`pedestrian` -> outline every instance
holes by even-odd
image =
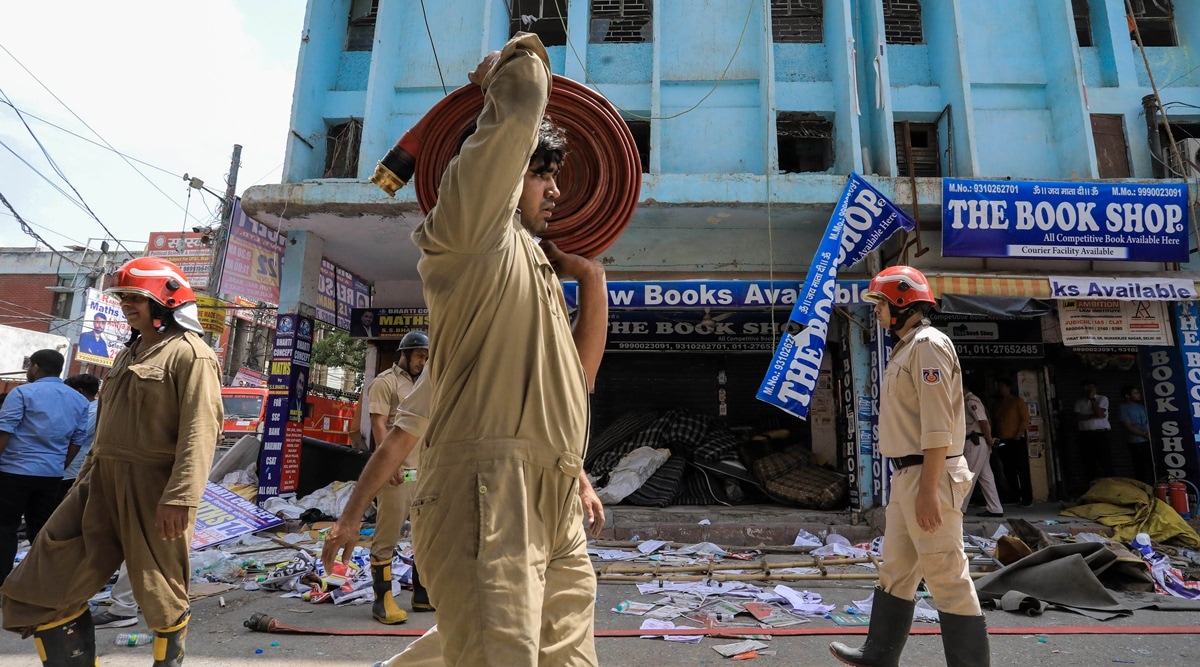
[[[1087,379],[1080,384],[1085,395],[1075,402],[1074,407],[1078,430],[1078,447],[1088,478],[1089,485],[1100,477],[1110,477],[1113,473],[1111,459],[1111,426],[1108,413],[1109,401],[1107,397],[1097,393],[1097,387],[1094,381]]]
[[[26,374],[27,383],[16,387],[9,393],[0,411],[0,585],[10,575],[18,546],[18,532],[23,517],[26,537],[32,544],[57,505],[64,471],[75,459],[85,436],[88,403],[80,394],[64,384],[60,376],[64,363],[64,356],[54,349],[42,349],[31,354]]]
[[[74,486],[2,589],[4,628],[26,636],[33,635],[44,665],[93,665],[95,661],[94,624],[86,601],[105,585],[124,559],[134,595],[155,636],[154,667],[178,667],[182,662],[188,621],[189,540],[222,427],[219,366],[214,351],[202,340],[194,292],[179,267],[161,258],[145,257],[130,260],[115,273],[115,284],[106,291],[119,297],[121,309],[133,333],[101,386],[94,444]]]
[[[1028,507],[1032,505],[1033,497],[1030,472],[1027,435],[1030,421],[1029,409],[1024,399],[1017,394],[1011,380],[1005,378],[997,379],[999,399],[993,412],[995,423],[993,431],[997,439],[996,450],[1000,459],[1013,501],[1019,502],[1021,507]]]
[[[407,621],[407,613],[398,607],[392,594],[392,564],[395,547],[400,538],[403,525],[408,518],[417,484],[382,485],[376,494],[377,510],[376,526],[371,545],[371,567],[376,598],[371,611],[373,618],[382,624],[396,624]],[[423,331],[410,331],[401,339],[393,366],[379,374],[368,386],[367,396],[372,436],[376,449],[383,442],[391,426],[396,420],[399,404],[412,390],[415,381],[421,374],[429,358],[428,336]],[[413,611],[434,611],[414,566],[413,573],[414,591],[411,602]],[[412,449],[402,461],[402,471],[407,469],[414,478],[419,466],[419,450]]]
[[[1134,466],[1136,478],[1143,483],[1154,486],[1155,480],[1153,455],[1151,449],[1148,413],[1143,403],[1142,389],[1132,385],[1126,385],[1122,391],[1124,400],[1118,407],[1117,418],[1124,432],[1126,444]]]
[[[917,586],[923,578],[937,605],[947,666],[954,667],[985,667],[991,664],[987,628],[970,574],[964,547],[961,505],[972,480],[961,450],[965,437],[965,423],[962,372],[951,340],[931,325],[926,315],[936,304],[929,283],[919,270],[906,266],[887,267],[872,279],[863,299],[873,302],[878,323],[889,331],[895,344],[884,372],[879,413],[879,449],[892,463],[891,494],[886,507],[883,555],[866,642],[856,649],[836,641],[829,646],[833,655],[847,664],[860,666],[897,665],[911,629]]]
[[[423,255],[418,264],[430,313],[430,344],[438,353],[429,363],[433,394],[428,426],[421,450],[421,479],[412,512],[414,550],[437,615],[447,665],[596,665],[593,627],[596,578],[587,553],[579,491],[589,421],[588,376],[580,360],[595,341],[573,341],[559,276],[577,279],[580,291],[605,291],[604,270],[597,262],[563,252],[536,237],[547,228],[559,193],[556,178],[565,157],[565,137],[544,115],[551,84],[547,52],[534,34],[518,33],[501,51],[489,53],[468,78],[482,88],[485,103],[473,133],[442,175],[437,204],[412,236]],[[602,350],[605,326],[593,327],[579,321],[575,330],[598,331]],[[607,319],[606,307],[579,317]]]
[[[99,391],[100,381],[96,376],[86,373],[69,376],[63,383],[75,390],[88,401],[85,431],[78,451],[64,471],[59,491],[59,503],[63,499],[76,480],[78,473],[93,442],[96,424],[97,406],[96,399]]]
[[[964,382],[964,408],[966,423],[966,431],[964,453],[972,478],[960,510],[965,514],[975,486],[980,486],[987,508],[976,516],[997,518],[1004,517],[1004,511],[1000,501],[990,461],[992,451],[996,441],[983,403],[973,391],[968,382]]]

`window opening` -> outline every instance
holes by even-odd
[[[348,122],[333,126],[328,131],[326,143],[326,156],[324,178],[358,178],[359,153],[362,129],[362,121],[353,119]]]
[[[780,171],[789,173],[812,172],[822,172],[832,168],[834,164],[833,135],[833,125],[829,120],[815,113],[808,112],[780,111],[777,117],[777,136]]]
[[[777,43],[823,43],[823,0],[771,0],[771,16],[773,41]]]
[[[346,51],[369,51],[373,50],[373,44],[379,0],[352,0],[350,4],[350,11],[347,36]]]
[[[545,47],[566,45],[566,32],[564,27],[566,22],[568,0],[511,0],[510,37],[519,32],[536,33]]]
[[[1171,122],[1171,131],[1175,141],[1174,147],[1170,144],[1165,128],[1160,124],[1159,128],[1160,142],[1163,147],[1163,158],[1166,163],[1164,169],[1166,178],[1200,178],[1200,123],[1192,122],[1187,123]],[[1183,173],[1179,172],[1176,160],[1176,154],[1182,159]]]
[[[897,151],[897,174],[902,176],[941,177],[940,149],[937,124],[932,123],[899,121],[894,123],[894,132]],[[911,159],[908,151],[911,146]]]
[[[1089,47],[1094,46],[1091,23],[1089,0],[1072,0],[1072,4],[1074,23],[1078,45],[1081,47]]]
[[[595,43],[644,43],[652,40],[652,0],[592,0],[590,30],[590,42]]]
[[[1129,0],[1133,11],[1133,16],[1127,17],[1129,32],[1132,40],[1135,24],[1141,36],[1143,45],[1149,47],[1178,46],[1175,27],[1173,1],[1169,0]]]
[[[649,173],[651,146],[651,125],[649,120],[631,119],[625,119],[625,122],[629,129],[633,137],[635,145],[638,151],[640,160],[642,173]]]
[[[924,43],[921,10],[920,0],[884,0],[885,39],[888,44],[919,44]]]

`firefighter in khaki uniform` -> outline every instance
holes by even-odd
[[[875,591],[869,630],[865,645],[856,649],[837,642],[830,644],[831,652],[846,664],[862,666],[897,666],[912,624],[915,591],[923,577],[938,607],[947,666],[954,667],[979,667],[991,664],[987,628],[970,575],[963,544],[962,505],[972,478],[962,454],[965,432],[964,400],[961,369],[951,340],[924,319],[936,302],[925,276],[913,267],[897,266],[884,269],[872,280],[863,298],[874,303],[877,322],[891,333],[895,346],[885,369],[880,402],[879,445],[881,453],[892,461],[891,495],[887,507],[880,585]]]
[[[154,667],[177,667],[182,664],[188,619],[189,547],[197,506],[203,493],[223,424],[217,356],[201,337],[194,293],[178,266],[159,258],[133,259],[116,272],[116,285],[105,290],[120,297],[122,310],[134,333],[101,387],[94,442],[75,484],[2,589],[4,629],[34,636],[43,664],[49,667],[95,666],[95,634],[87,603],[125,560],[136,600],[154,635]]]
[[[416,483],[395,485],[382,485],[376,495],[378,506],[376,526],[371,545],[371,563],[375,601],[372,607],[372,618],[384,624],[396,624],[407,621],[407,614],[398,607],[392,594],[392,572],[391,567],[395,545],[399,541],[404,521],[408,518],[410,507],[416,491]],[[399,355],[392,367],[379,374],[368,387],[368,409],[370,414],[371,432],[378,449],[396,418],[399,404],[412,390],[415,381],[421,374],[429,356],[428,336],[422,331],[410,331],[402,339],[397,350]],[[412,607],[414,611],[432,611],[427,594],[414,567]],[[402,470],[417,471],[420,451],[414,450],[405,457],[402,463]]]
[[[604,289],[603,269],[595,262],[540,245],[534,235],[544,231],[559,193],[555,179],[566,150],[561,131],[543,119],[551,84],[547,53],[535,35],[519,33],[500,51],[488,55],[468,78],[484,91],[484,106],[473,133],[443,174],[437,204],[412,236],[422,255],[418,265],[430,314],[431,348],[439,350],[428,366],[433,392],[428,428],[422,447],[418,495],[411,510],[416,557],[436,613],[447,665],[596,665],[593,627],[596,578],[589,561],[578,494],[589,424],[588,381],[574,342],[556,269],[580,281],[580,289]]]

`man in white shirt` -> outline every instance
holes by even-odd
[[[1094,381],[1087,379],[1080,384],[1085,395],[1075,402],[1074,410],[1077,420],[1079,435],[1078,443],[1080,456],[1084,462],[1089,484],[1099,477],[1107,477],[1113,475],[1111,455],[1111,426],[1108,413],[1109,403],[1107,397],[1098,394]]]

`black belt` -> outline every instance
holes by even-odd
[[[889,458],[895,470],[898,470],[915,465],[921,465],[924,461],[924,454],[919,455],[911,455],[894,458]],[[946,456],[947,460],[960,457],[961,455]]]

